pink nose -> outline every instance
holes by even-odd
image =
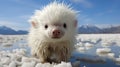
[[[62,32],[59,30],[53,30],[52,34],[54,35],[52,36],[59,37],[60,36]]]

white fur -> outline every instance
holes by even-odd
[[[53,49],[55,46],[55,49],[61,47],[61,49],[62,49],[64,45],[67,49],[68,48],[69,53],[67,59],[70,58],[70,55],[73,49],[74,39],[75,41],[76,28],[74,24],[76,23],[73,23],[77,20],[76,17],[76,11],[73,10],[68,6],[62,3],[60,4],[55,2],[53,3],[52,3],[48,5],[41,10],[39,10],[35,11],[35,13],[31,18],[29,21],[31,22],[35,22],[37,25],[37,27],[33,27],[32,25],[29,35],[29,40],[28,38],[29,44],[29,45],[31,48],[31,52],[34,56],[35,53],[37,53],[37,55],[40,59],[42,62],[43,57],[39,57],[43,54],[39,51],[47,52],[47,49],[43,48],[48,46],[48,45],[50,46],[50,44],[54,44],[52,45],[51,46],[53,46]],[[52,23],[56,23],[54,22],[60,23],[64,23],[64,21],[67,25],[67,29],[60,28],[64,31],[65,31],[65,35],[60,39],[51,39],[48,34],[49,31],[52,31],[50,30],[56,27],[51,26]],[[48,24],[49,28],[48,26],[48,30],[45,30],[44,27],[45,24]]]

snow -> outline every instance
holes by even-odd
[[[103,57],[111,59],[117,64],[119,63],[120,65],[120,58],[119,60],[120,52],[120,34],[81,34],[76,36],[78,41],[75,47],[78,52],[83,52],[84,50],[84,54],[88,54],[93,55],[94,54],[96,56]]]
[[[28,49],[27,42],[23,42],[26,40],[27,36],[28,35],[0,35],[0,67],[72,67],[71,63],[70,62],[66,63],[67,62],[61,62],[60,64],[56,64],[44,63],[45,64],[40,63],[40,60],[29,55],[31,54],[27,53],[31,51],[26,50]],[[23,41],[19,43],[15,43],[18,42],[21,41]]]
[[[76,50],[79,51],[84,52],[85,51],[85,47],[80,47]]]
[[[104,53],[102,54],[107,53],[111,52],[111,49],[109,48],[99,48],[95,51],[98,53]]]
[[[115,58],[115,62],[119,65],[120,65],[120,58]]]
[[[74,66],[75,67],[79,67],[81,65],[81,61],[71,62],[62,62],[58,64],[52,63],[53,64],[47,63],[43,63],[45,64],[40,63],[40,60],[31,56],[30,53],[30,49],[27,44],[26,39],[27,41],[27,35],[0,35],[0,67],[70,67]],[[76,37],[77,41],[75,46],[75,50],[79,53],[84,54],[88,54],[94,56],[103,57],[111,59],[117,64],[120,64],[120,56],[119,58],[120,54],[120,34],[78,34]],[[85,65],[81,66],[84,67],[88,67]]]
[[[93,44],[87,43],[85,43],[85,47],[93,47]]]
[[[113,58],[115,58],[115,54],[113,53],[108,53],[108,57],[111,58],[115,59]]]
[[[17,66],[15,61],[12,61],[9,65],[9,67],[16,67]]]
[[[11,52],[3,51],[1,51],[0,56],[1,60],[0,58],[0,65],[3,66],[16,67],[18,66],[23,67],[72,67],[71,63],[70,62],[66,63],[67,62],[62,62],[59,64],[54,64],[46,63],[44,64],[40,63],[39,59],[31,57],[27,57],[27,56],[23,54],[25,54],[24,51],[20,51],[24,49],[18,49],[20,50],[16,49]],[[20,52],[24,53],[22,54],[18,52]],[[13,52],[15,51],[17,50],[17,52]]]

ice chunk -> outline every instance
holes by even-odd
[[[26,49],[14,49],[13,52],[19,55],[24,55],[25,57],[26,53]]]
[[[0,67],[3,67],[2,63],[0,61]]]
[[[113,53],[108,53],[108,57],[112,59],[114,59],[115,54]]]
[[[120,65],[120,58],[115,58],[115,60],[116,64]]]
[[[9,67],[16,67],[17,66],[15,61],[12,61],[9,65]]]
[[[22,57],[22,62],[21,60],[22,63],[27,62],[31,62],[31,59],[27,57]]]
[[[38,64],[37,63],[35,67],[53,67],[53,65],[49,63],[43,63],[45,64],[39,63]]]
[[[21,67],[35,67],[36,62],[34,61],[30,62],[24,62]]]
[[[107,53],[111,52],[111,49],[109,48],[98,48],[96,51],[96,53],[106,54]]]
[[[72,67],[71,63],[69,63],[61,62],[60,64],[53,66],[56,67]]]
[[[4,64],[8,65],[11,61],[9,57],[3,57],[1,58],[2,64]]]
[[[36,64],[36,66],[34,67],[72,67],[71,63],[70,62],[66,63],[67,62],[61,62],[60,64],[56,64],[52,63],[54,64],[46,63],[43,64],[41,63]]]
[[[87,50],[92,48],[94,45],[89,43],[85,43],[85,47]]]
[[[80,52],[85,52],[85,47],[81,47],[77,48],[77,51]]]
[[[85,47],[93,47],[94,45],[89,43],[85,43]]]
[[[3,43],[2,46],[7,47],[9,47],[13,45],[13,43],[7,42],[8,43]]]

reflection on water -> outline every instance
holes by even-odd
[[[71,59],[70,60],[71,62],[80,61],[80,66],[83,67],[108,67],[106,66],[111,67],[120,67],[120,39],[119,34],[115,35],[116,34],[113,34],[108,37],[105,36],[107,35],[78,35],[77,40],[77,42],[75,46],[76,50],[76,51],[73,52],[73,55]],[[22,49],[20,48],[25,49],[23,48],[27,49],[27,55],[30,56],[30,49],[27,45],[27,41],[26,40],[27,36],[26,35],[20,36],[7,36],[5,37],[4,35],[4,38],[0,38],[0,51],[12,51],[14,49]]]
[[[83,66],[86,65],[86,67],[97,67],[104,66],[115,67],[119,67],[120,65],[120,52],[119,54],[120,50],[120,36],[119,36],[120,34],[96,34],[98,35],[90,34],[92,35],[85,34],[87,35],[83,34],[85,35],[78,35],[77,38],[77,44],[75,45],[76,49],[79,53],[77,53],[73,56],[77,56],[76,55],[81,57],[83,54],[82,60],[80,59],[78,60],[81,60],[83,64]],[[90,45],[92,44],[91,48],[90,46],[86,46],[86,43]],[[101,62],[105,61],[105,63],[98,63],[98,61]],[[86,49],[89,48],[91,49]],[[90,59],[92,58],[93,60]],[[97,57],[97,61],[96,59]],[[83,59],[84,58],[86,59]],[[101,59],[98,59],[99,58]]]
[[[105,57],[93,56],[93,55],[84,54],[83,53],[81,54],[81,53],[76,53],[76,52],[73,53],[74,56],[76,56],[74,58],[71,58],[71,62],[74,62],[78,60],[80,61],[80,67],[86,66],[86,67],[107,67],[108,66],[108,67],[120,67],[120,65],[117,64],[112,59],[104,58]],[[76,58],[75,58],[76,57]]]

